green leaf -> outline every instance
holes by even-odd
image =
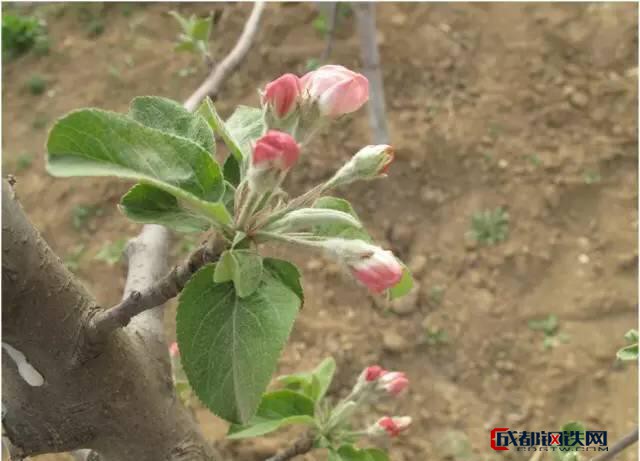
[[[177,336],[184,368],[194,392],[206,406],[219,416],[231,422],[242,424],[247,423],[256,411],[261,397],[275,369],[280,352],[288,337],[300,305],[300,298],[291,289],[265,269],[260,286],[253,294],[245,298],[238,297],[232,283],[213,283],[215,265],[207,265],[196,273],[187,284],[181,294],[176,321]]]
[[[209,40],[211,24],[211,16],[206,18],[195,19],[192,27],[191,34],[192,38],[199,41],[208,42]]]
[[[349,239],[360,239],[371,243],[371,238],[363,228],[358,228],[348,225],[331,224],[329,225],[321,225],[314,228],[313,233],[316,235],[331,237],[337,237]],[[360,219],[351,205],[348,201],[344,199],[328,196],[317,199],[312,207],[317,208],[321,208],[337,210],[347,213],[360,222]]]
[[[122,197],[119,208],[128,218],[135,222],[160,224],[180,232],[202,232],[211,227],[211,223],[202,216],[187,209],[180,207],[177,199],[172,195],[156,187],[145,184],[137,184]],[[224,210],[221,210],[221,220],[223,220]]]
[[[320,363],[312,373],[317,379],[319,386],[317,393],[314,400],[318,401],[322,399],[326,393],[333,379],[335,373],[336,367],[335,361],[332,357],[328,357]]]
[[[399,282],[395,285],[389,289],[389,294],[391,299],[396,299],[405,295],[409,293],[414,285],[413,279],[411,273],[407,267],[403,263],[403,273],[401,278]]]
[[[222,139],[232,155],[234,156],[239,164],[242,164],[244,157],[248,156],[248,152],[245,154],[242,149],[239,142],[227,128],[224,122],[218,114],[210,98],[208,96],[200,106],[197,113],[202,116],[217,135]]]
[[[550,314],[549,316],[543,319],[533,319],[529,320],[528,325],[531,330],[538,331],[542,331],[548,336],[554,335],[557,331],[558,327],[558,319],[556,315]]]
[[[196,143],[211,154],[215,154],[215,142],[213,132],[205,120],[200,116],[187,111],[183,106],[175,101],[166,98],[150,96],[134,98],[130,105],[129,116],[143,125],[171,134],[189,139]]]
[[[287,389],[298,392],[308,397],[313,399],[314,393],[315,393],[314,388],[318,388],[317,379],[314,381],[313,373],[305,372],[299,373],[279,376],[277,379],[280,383],[284,384]]]
[[[232,218],[226,211],[222,221],[219,201],[224,191],[224,184],[220,168],[207,151],[192,141],[147,127],[123,115],[94,109],[85,109],[73,112],[58,120],[50,132],[47,145],[48,152],[47,169],[52,175],[61,177],[84,176],[114,176],[138,181],[158,188],[174,196],[188,208],[223,224],[229,224]]]
[[[229,215],[234,215],[234,209],[235,205],[234,205],[236,189],[231,183],[225,181],[225,192],[223,196],[222,201]]]
[[[630,329],[624,336],[625,340],[634,343],[622,348],[617,351],[616,355],[619,360],[628,361],[632,360],[637,361],[638,359],[638,331],[634,329]]]
[[[330,450],[329,461],[389,461],[387,454],[383,451],[375,448],[359,449],[350,444],[344,444],[336,451]]]
[[[232,425],[229,430],[228,438],[235,439],[260,436],[274,431],[282,427],[293,424],[301,424],[314,425],[314,402],[304,395],[288,390],[281,390],[265,394],[263,396],[255,416],[245,425]]]
[[[111,266],[115,264],[120,261],[125,250],[127,243],[127,239],[122,238],[112,242],[105,242],[102,247],[99,251],[94,257],[95,260],[103,261],[104,262]]]
[[[167,13],[176,19],[185,33],[189,32],[190,26],[190,21],[186,18],[182,16],[179,12],[172,10]]]
[[[217,283],[225,282],[231,280],[239,297],[244,298],[254,293],[260,284],[262,275],[263,265],[262,257],[254,251],[241,249],[239,250],[228,250],[223,253],[220,258],[214,273],[214,281]]]
[[[617,358],[624,361],[638,361],[638,343],[632,345],[624,347],[618,350],[616,354]]]
[[[625,339],[630,342],[638,342],[639,337],[638,332],[637,330],[633,329],[632,329],[628,331],[624,336]]]
[[[234,186],[237,187],[240,182],[241,178],[241,173],[239,164],[235,156],[229,155],[224,163],[223,168],[223,172],[225,180],[229,182]]]
[[[180,41],[174,46],[174,50],[178,52],[182,52],[195,53],[197,50],[195,45],[193,41],[188,40],[186,37]]]
[[[278,279],[296,294],[304,304],[304,295],[300,280],[301,274],[295,265],[287,261],[274,258],[264,258],[264,265],[265,269],[270,271],[272,275]]]
[[[333,379],[336,367],[335,361],[332,357],[328,357],[319,364],[313,371],[280,376],[277,380],[284,384],[287,388],[301,392],[310,398],[315,402],[319,402],[325,395]]]
[[[227,129],[231,135],[238,143],[242,151],[247,155],[251,150],[251,144],[261,137],[265,129],[262,110],[261,109],[240,105],[236,109],[225,123]]]

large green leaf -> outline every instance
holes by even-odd
[[[232,283],[214,283],[213,278],[216,265],[208,265],[198,271],[186,285],[180,297],[177,318],[177,336],[184,368],[194,391],[205,405],[222,418],[235,423],[246,424],[255,413],[261,397],[275,369],[280,352],[288,337],[300,305],[300,297],[265,266],[261,284],[253,294],[245,298],[238,297]]]
[[[246,156],[251,150],[251,144],[261,137],[265,128],[264,123],[262,110],[261,109],[240,105],[236,109],[225,123],[227,129],[239,145]]]
[[[265,258],[263,262],[265,268],[266,268],[283,283],[289,287],[300,299],[304,304],[304,295],[300,280],[301,275],[297,267],[293,264],[287,261],[274,258]]]
[[[176,197],[183,206],[204,215],[216,221],[220,221],[220,207],[218,202],[224,191],[224,183],[219,166],[207,151],[193,141],[145,126],[124,115],[93,109],[84,109],[73,112],[58,120],[50,132],[47,145],[48,152],[47,169],[52,175],[64,177],[79,176],[115,176],[138,181],[156,187]],[[227,213],[222,224],[228,224],[232,219]]]
[[[293,424],[301,424],[314,425],[314,402],[306,396],[290,390],[281,390],[265,394],[263,396],[255,416],[245,425],[232,425],[229,430],[228,438],[235,439],[260,436],[276,430],[282,427]]]
[[[240,249],[238,250],[228,250],[223,253],[218,261],[214,275],[214,282],[219,283],[229,281],[233,281],[238,297],[244,298],[254,293],[260,284],[263,270],[263,261],[261,256],[255,251]]]
[[[224,122],[217,112],[213,103],[209,97],[207,97],[198,108],[197,113],[205,119],[212,129],[223,141],[231,153],[236,159],[239,164],[243,166],[243,160],[249,154],[242,151],[240,143],[227,128]]]
[[[225,180],[232,184],[235,187],[237,187],[241,180],[241,174],[240,167],[237,160],[233,155],[229,155],[224,163],[223,170]]]
[[[172,195],[156,187],[145,184],[138,184],[129,190],[122,198],[119,207],[128,218],[135,222],[160,224],[181,232],[201,232],[206,230],[212,225],[209,221],[200,215],[180,207],[176,198]]]
[[[187,111],[182,105],[175,101],[166,98],[150,96],[135,97],[130,104],[129,114],[133,119],[146,126],[189,139],[197,143],[211,154],[215,154],[215,142],[213,132],[206,121],[200,116]]]
[[[329,224],[316,226],[312,232],[317,235],[350,239],[360,239],[369,242],[373,241],[366,231],[366,230],[346,224]],[[361,222],[355,211],[349,202],[344,199],[328,196],[317,199],[312,207],[317,208],[322,208],[340,211],[353,216],[357,221]]]

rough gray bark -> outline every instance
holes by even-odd
[[[152,351],[155,346],[144,338],[136,328],[118,329],[112,333],[98,356],[78,366],[74,366],[77,349],[82,346],[79,337],[97,303],[68,271],[28,220],[8,183],[3,181],[2,208],[2,294],[3,298],[2,321],[3,341],[23,353],[30,364],[44,377],[45,383],[38,387],[30,386],[20,375],[14,363],[3,349],[3,369],[2,392],[4,412],[3,425],[5,433],[17,453],[25,456],[87,448],[97,451],[103,461],[210,460],[215,459],[213,450],[201,436],[191,416],[175,397],[170,376],[167,372],[166,352],[162,359]]]
[[[308,453],[313,449],[314,441],[314,435],[312,431],[304,434],[294,441],[292,445],[274,455],[265,461],[287,461],[301,455]]]
[[[8,183],[3,181],[2,229],[3,237],[2,275],[3,279],[2,331],[3,337],[2,387],[3,409],[3,439],[7,440],[12,458],[55,452],[72,451],[77,459],[93,459],[98,456],[101,461],[217,460],[221,458],[204,439],[192,417],[175,396],[162,326],[162,303],[176,295],[195,269],[190,263],[176,268],[167,275],[168,231],[161,226],[145,225],[140,235],[130,241],[127,250],[129,271],[122,304],[126,307],[107,315],[108,310],[103,310],[65,267],[28,220]],[[204,97],[217,91],[222,83],[244,58],[257,31],[264,4],[256,2],[237,45],[184,104],[188,110],[194,110]],[[4,343],[23,354],[45,384],[33,386],[27,382],[5,349]],[[160,297],[152,288],[168,277],[172,293],[165,291]],[[108,327],[95,329],[93,320],[106,316]],[[212,256],[213,246],[205,246],[205,257]],[[151,293],[148,298],[133,293]],[[137,300],[144,303],[138,306],[130,300]]]

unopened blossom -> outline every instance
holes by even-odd
[[[328,239],[323,242],[324,247],[338,256],[349,268],[357,280],[375,293],[381,293],[394,286],[401,280],[404,268],[395,257],[392,252],[360,240],[336,239]]]
[[[287,73],[266,85],[262,97],[262,101],[263,105],[268,105],[272,113],[277,117],[281,119],[287,117],[297,108],[299,97],[301,93],[301,85],[300,80],[295,74]]]
[[[377,365],[373,365],[364,369],[360,374],[357,380],[353,390],[353,395],[358,395],[366,389],[370,389],[375,383],[386,371],[381,367]]]
[[[408,387],[409,381],[404,372],[385,372],[378,380],[377,387],[382,390],[394,396],[399,394]]]
[[[399,394],[408,387],[409,381],[404,372],[392,371],[388,371],[377,365],[373,365],[366,368],[360,373],[353,392],[358,395],[363,392],[375,391],[369,395],[372,399],[375,395],[384,394],[395,396]]]
[[[395,437],[408,428],[412,421],[411,417],[406,416],[402,417],[392,417],[386,416],[381,418],[366,431],[370,434],[368,435],[377,436],[386,434],[390,437]]]
[[[395,156],[393,147],[386,145],[369,145],[361,149],[345,164],[336,173],[327,183],[327,187],[335,187],[353,182],[357,180],[368,180],[385,176]]]
[[[252,166],[258,169],[274,169],[282,171],[289,170],[295,163],[299,157],[300,151],[298,144],[292,136],[286,133],[274,130],[271,130],[257,140],[253,148],[252,157]]]
[[[271,130],[258,139],[253,147],[250,166],[248,174],[249,186],[252,191],[261,194],[275,189],[282,181],[288,170],[294,165],[298,158],[300,152],[299,147],[295,140],[289,134],[275,130]]]
[[[383,368],[377,365],[373,365],[366,368],[363,372],[363,378],[368,382],[376,381],[379,378],[384,375],[385,371]]]
[[[342,66],[336,65],[326,65],[304,75],[301,79],[303,97],[312,103],[316,103],[321,115],[333,118],[356,111],[369,99],[369,84],[367,78],[361,74],[352,71]]]
[[[391,251],[377,248],[371,256],[351,262],[350,265],[352,272],[357,279],[375,293],[381,293],[397,284],[402,279],[403,268]]]

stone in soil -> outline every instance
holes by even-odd
[[[383,347],[387,352],[394,353],[398,353],[403,352],[409,349],[410,345],[403,335],[401,335],[395,331],[391,330],[386,330],[383,335]]]

